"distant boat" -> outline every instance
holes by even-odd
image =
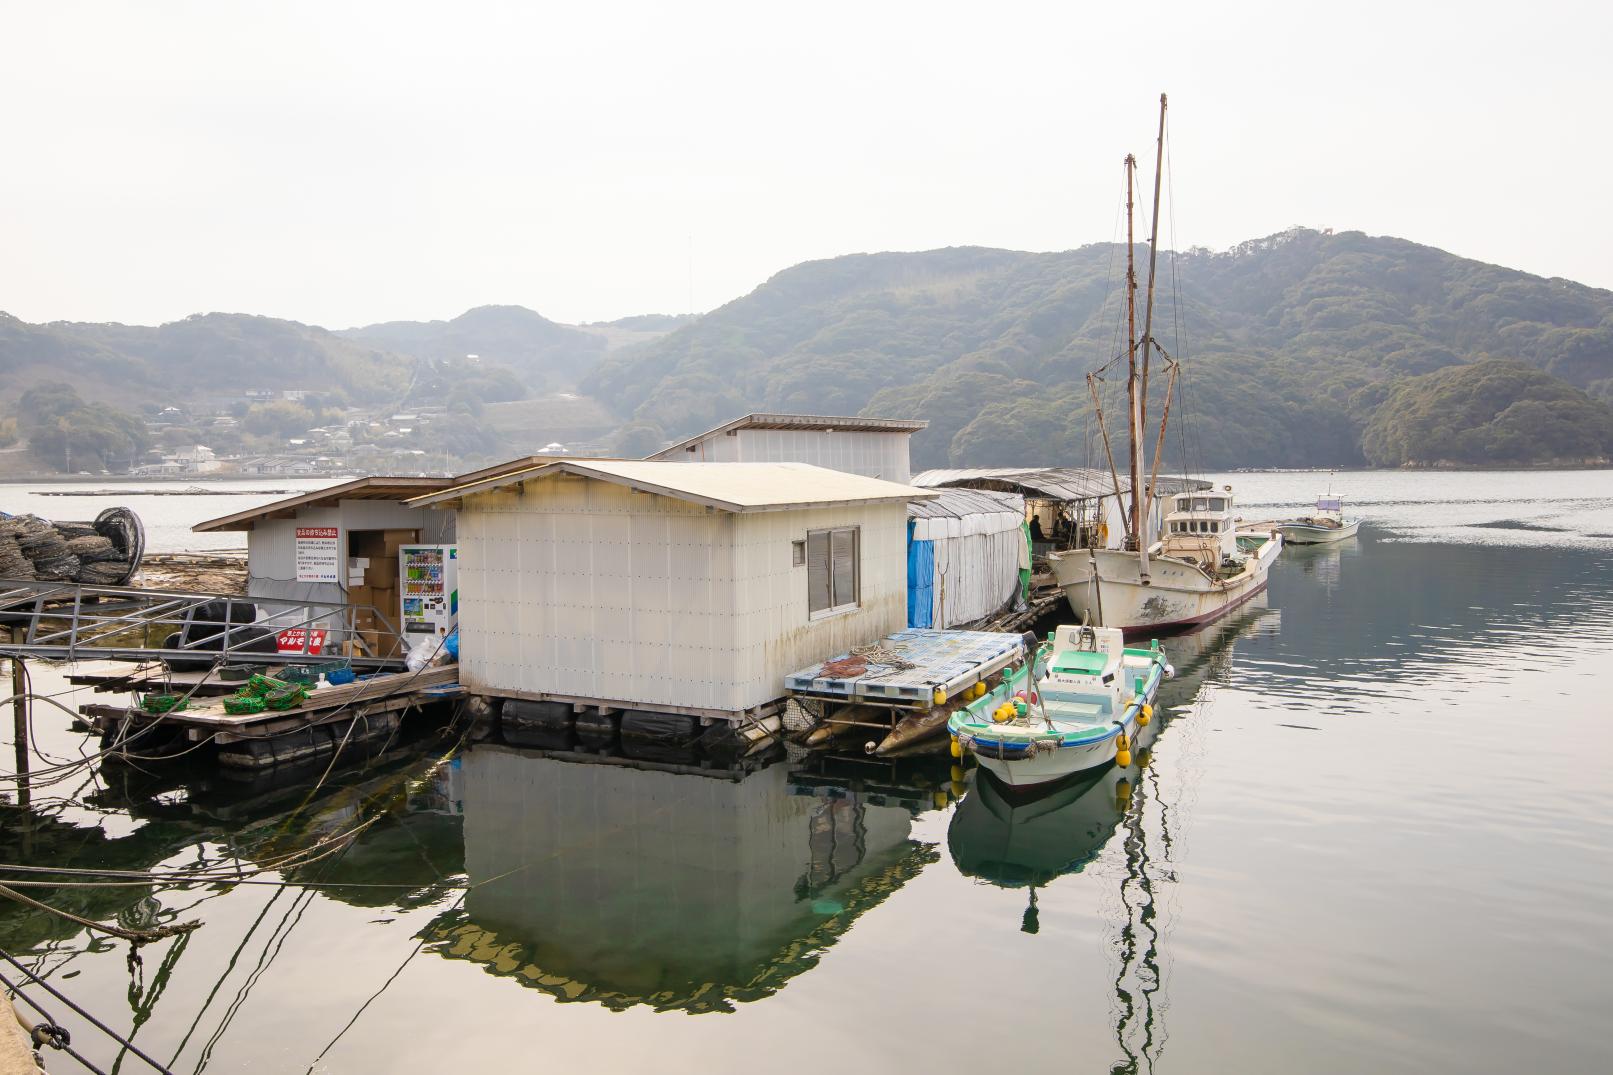
[[[1130,484],[1125,540],[1122,549],[1070,549],[1050,554],[1051,568],[1075,615],[1083,621],[1132,633],[1192,627],[1220,617],[1266,589],[1268,569],[1282,547],[1282,537],[1274,530],[1237,529],[1233,515],[1231,487],[1174,494],[1158,536],[1150,534],[1153,498],[1179,366],[1152,335],[1166,110],[1166,97],[1161,96],[1146,306],[1141,336],[1136,333],[1136,275],[1131,244],[1135,157],[1126,157],[1127,258],[1126,297],[1127,350],[1087,378],[1118,499],[1125,501],[1102,405],[1101,374],[1125,358]],[[1150,361],[1156,351],[1168,374],[1151,471],[1147,468],[1143,430],[1149,393]]]
[[[1342,498],[1324,496],[1317,499],[1313,515],[1281,523],[1277,527],[1285,541],[1296,545],[1323,544],[1338,542],[1357,535],[1360,523],[1360,518],[1346,519],[1343,514]]]
[[[973,753],[981,767],[1006,786],[1018,788],[1042,785],[1113,763],[1124,769],[1131,765],[1131,738],[1152,719],[1152,704],[1162,680],[1174,674],[1156,640],[1148,649],[1126,647],[1120,629],[1062,625],[1026,664],[1007,673],[999,685],[951,716],[948,722],[955,756]]]

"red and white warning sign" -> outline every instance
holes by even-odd
[[[303,653],[318,654],[322,652],[327,638],[327,631],[322,629],[291,628],[277,632],[277,650],[282,653]]]

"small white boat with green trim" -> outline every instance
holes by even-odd
[[[1061,625],[1024,665],[1006,670],[1001,683],[953,714],[948,723],[954,756],[973,753],[982,767],[1011,788],[1039,785],[1114,762],[1129,768],[1131,738],[1152,719],[1152,704],[1161,682],[1174,674],[1156,640],[1147,648],[1126,648],[1121,629]]]
[[[1313,515],[1278,524],[1278,529],[1285,541],[1291,544],[1323,544],[1341,541],[1356,535],[1360,524],[1360,518],[1346,519],[1343,515],[1342,498],[1324,496],[1317,499]]]

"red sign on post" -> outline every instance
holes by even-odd
[[[279,632],[276,637],[278,651],[282,653],[301,653],[318,654],[322,653],[327,637],[327,631],[323,629],[308,630],[303,628],[291,628]]]

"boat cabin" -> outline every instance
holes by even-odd
[[[1212,490],[1178,494],[1173,498],[1170,511],[1166,514],[1161,534],[1161,548],[1163,555],[1195,562],[1213,574],[1224,559],[1238,555],[1233,512],[1233,499],[1229,486],[1220,491]]]
[[[1342,523],[1342,497],[1321,496],[1316,501],[1314,518],[1319,521],[1332,521],[1336,523]]]

